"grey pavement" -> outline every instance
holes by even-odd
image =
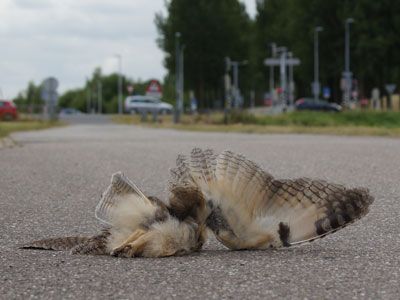
[[[197,133],[116,125],[79,124],[66,127],[12,135],[21,147],[0,149],[0,299],[183,299],[187,298],[210,299],[399,299],[400,287],[400,233],[399,224],[400,202],[400,140],[387,138],[298,135],[271,135],[220,133]],[[323,239],[301,247],[268,251],[229,251],[212,239],[201,252],[186,256],[156,259],[126,259],[103,256],[75,256],[68,253],[17,249],[18,244],[41,238],[81,234],[94,234],[100,227],[94,216],[94,209],[104,188],[108,185],[112,173],[121,170],[148,194],[164,198],[169,168],[173,166],[178,153],[188,153],[195,146],[220,150],[228,149],[245,154],[249,158],[259,163],[276,177],[289,178],[304,176],[329,180],[351,186],[364,186],[369,188],[376,199],[368,216],[353,225]]]

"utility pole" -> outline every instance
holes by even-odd
[[[225,57],[225,66],[226,66],[224,79],[225,91],[225,96],[224,115],[224,124],[228,124],[228,115],[230,110],[231,104],[231,81],[230,77],[231,61],[229,57]]]
[[[285,47],[278,47],[277,50],[280,54],[280,76],[282,93],[281,94],[281,103],[285,108],[287,104],[287,79],[286,72],[287,62],[286,64],[287,56],[287,48]]]
[[[289,73],[288,76],[289,86],[288,90],[289,96],[288,94],[289,102],[290,106],[293,106],[294,102],[294,85],[293,74],[293,70],[294,66],[292,64],[288,64]],[[288,52],[287,56],[289,61],[293,58],[293,56],[292,52]]]
[[[118,60],[118,114],[122,114],[123,110],[122,112],[122,58],[120,54],[115,54],[115,56]]]
[[[87,113],[90,114],[91,112],[91,95],[90,86],[88,86],[87,91]]]
[[[352,74],[350,70],[350,24],[354,22],[354,19],[350,18],[347,18],[345,22],[345,71],[343,72],[344,86],[344,95],[343,99],[346,105],[351,99],[352,81]]]
[[[280,83],[281,93],[279,101],[275,104],[281,105],[283,110],[286,111],[286,105],[290,102],[289,104],[293,104],[294,100],[293,92],[294,90],[293,71],[293,67],[300,65],[301,62],[299,58],[293,57],[292,53],[288,51],[287,47],[275,47],[275,53],[277,57],[272,57],[264,60],[264,64],[267,66],[275,66],[279,67],[280,71]],[[287,69],[289,66],[289,79],[287,73]],[[288,82],[289,80],[290,89],[288,89]]]
[[[240,62],[238,61],[230,61],[230,64],[232,68],[233,76],[234,96],[235,101],[234,105],[235,107],[239,107],[240,92],[239,87],[239,66],[242,66],[247,65],[248,61],[246,60]]]
[[[179,52],[180,56],[179,63],[179,90],[180,88],[179,95],[179,111],[180,115],[184,112],[183,107],[184,87],[184,51],[185,47],[186,46],[182,45]]]
[[[174,114],[174,123],[179,123],[180,121],[180,115],[181,111],[180,110],[181,106],[180,101],[181,98],[180,93],[180,82],[181,84],[180,75],[180,63],[181,59],[180,48],[180,36],[181,36],[180,32],[176,32],[175,35],[175,84],[176,98],[176,102]]]
[[[98,89],[97,93],[98,101],[98,114],[102,114],[102,84],[100,80],[98,80],[97,89]]]
[[[323,31],[323,27],[319,26],[316,26],[314,30],[314,79],[313,88],[314,100],[317,101],[319,97],[320,93],[319,71],[319,44],[318,33],[322,31]]]
[[[270,70],[269,80],[270,90],[270,94],[271,100],[275,100],[273,99],[274,97],[274,66],[272,65],[269,66]],[[276,43],[271,43],[271,58],[275,58],[277,53],[277,47]]]

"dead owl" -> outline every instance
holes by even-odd
[[[127,178],[121,173],[117,173],[112,176],[111,184],[104,193],[96,209],[95,215],[106,226],[100,234],[93,237],[72,237],[48,239],[33,242],[23,246],[25,248],[60,250],[70,250],[74,253],[87,254],[106,254],[125,257],[141,256],[146,257],[160,257],[185,254],[200,250],[206,239],[207,230],[212,231],[218,240],[229,249],[262,249],[284,247],[306,243],[325,236],[342,228],[367,214],[373,199],[365,188],[347,189],[341,185],[327,183],[326,181],[303,178],[291,180],[278,180],[251,161],[240,155],[227,150],[216,156],[212,150],[202,150],[195,147],[188,158],[182,155],[177,157],[177,165],[171,172],[168,201],[164,202],[154,197],[147,197]]]

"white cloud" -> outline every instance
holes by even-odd
[[[154,78],[161,78],[166,74],[162,64],[163,54],[155,43],[157,34],[154,22],[155,12],[164,11],[164,0],[113,0],[0,0],[0,45],[0,87],[5,97],[13,97],[20,91],[25,88],[29,79],[39,83],[48,76],[54,76],[59,79],[61,91],[82,85],[86,77],[90,75],[96,66],[101,66],[105,74],[117,71],[117,61],[113,56],[116,52],[122,55],[123,73],[130,77],[143,79]],[[250,14],[254,16],[254,0],[245,0],[246,5],[250,4]]]

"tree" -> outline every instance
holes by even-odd
[[[397,16],[400,6],[400,2],[389,0],[376,1],[370,0],[332,0],[328,1],[312,0],[258,0],[257,5],[257,13],[255,24],[258,66],[257,73],[263,74],[265,81],[268,77],[267,70],[261,63],[267,44],[273,42],[286,46],[302,61],[301,65],[295,69],[295,77],[298,89],[298,95],[311,95],[310,84],[313,80],[313,35],[315,26],[321,26],[325,29],[320,35],[320,80],[322,84],[333,88],[333,100],[340,102],[342,98],[342,93],[340,87],[340,81],[344,67],[344,24],[346,19],[350,17],[354,18],[355,22],[351,27],[351,70],[359,83],[361,96],[368,96],[373,87],[378,86],[382,89],[384,84],[388,82],[398,82],[400,78],[400,58],[396,50],[400,45],[398,37],[400,32],[400,22]]]
[[[43,104],[44,104],[42,99],[41,98],[41,89],[40,85],[36,85],[33,81],[30,81],[26,89],[18,94],[14,101],[17,105],[20,111],[32,113],[41,113],[42,111]]]
[[[201,0],[196,1],[176,0],[166,1],[167,15],[156,14],[155,22],[159,33],[158,44],[165,53],[165,65],[170,74],[175,74],[175,32],[181,32],[180,43],[184,45],[185,61],[185,88],[194,90],[198,99],[201,107],[211,107],[214,100],[218,98],[223,99],[223,76],[225,71],[224,58],[228,56],[235,60],[243,60],[248,58],[249,34],[250,21],[243,4],[236,0],[221,0],[217,1]]]

